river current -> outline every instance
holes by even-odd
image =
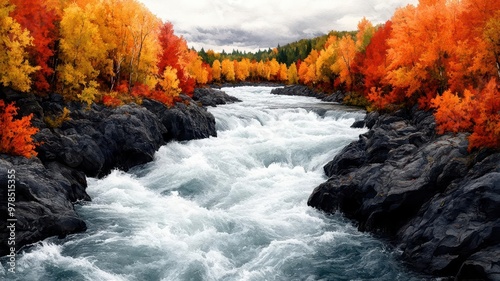
[[[242,102],[208,109],[216,117],[218,137],[184,142],[172,142],[162,147],[156,154],[153,162],[135,168],[128,172],[114,171],[103,179],[89,178],[87,191],[93,200],[75,207],[87,223],[88,231],[61,239],[51,238],[28,248],[18,255],[16,280],[289,280],[421,280],[401,265],[397,253],[383,242],[365,233],[360,233],[353,224],[338,215],[326,215],[307,206],[307,200],[313,189],[326,180],[322,167],[348,143],[356,139],[366,129],[352,129],[349,125],[365,116],[363,112],[312,98],[270,95],[270,87],[223,88],[228,94],[238,97]],[[0,279],[8,276],[0,267]]]

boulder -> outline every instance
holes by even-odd
[[[86,230],[86,224],[75,212],[72,203],[82,200],[91,200],[85,191],[86,185],[86,179],[83,173],[67,167],[62,164],[55,162],[48,163],[44,166],[38,158],[27,159],[23,157],[15,157],[2,155],[0,159],[0,183],[2,187],[0,211],[3,217],[7,215],[7,190],[3,189],[7,187],[8,171],[15,170],[15,203],[11,218],[15,218],[15,247],[17,251],[24,246],[52,236],[64,237],[69,234]],[[7,241],[10,234],[7,230],[7,219],[1,219],[0,228],[5,231],[0,232],[1,241]],[[0,244],[0,255],[8,255],[9,247],[6,242]]]
[[[274,89],[271,92],[271,94],[279,95],[300,96],[304,96],[320,98],[320,99],[325,97],[325,95],[321,93],[319,93],[306,86],[302,85],[287,85],[287,86]]]
[[[165,127],[168,133],[164,135],[166,141],[176,140],[181,141],[187,140],[207,138],[211,136],[216,137],[215,117],[204,108],[200,107],[196,103],[189,99],[184,103],[178,103],[174,106],[168,109],[161,103],[151,100],[144,100],[143,105],[145,108],[157,115],[160,121]]]
[[[195,88],[193,95],[193,100],[200,102],[204,106],[210,106],[214,107],[218,105],[228,104],[229,103],[242,102],[238,98],[231,96],[220,90],[208,88]]]

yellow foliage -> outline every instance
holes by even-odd
[[[39,67],[34,67],[30,65],[27,59],[27,53],[25,52],[25,48],[32,45],[32,38],[27,30],[22,30],[21,25],[8,15],[15,8],[9,2],[8,0],[0,0],[0,82],[5,86],[9,86],[15,89],[26,92],[30,90],[31,82],[29,75],[39,69]]]
[[[177,70],[169,66],[167,66],[163,74],[163,75],[162,79],[158,80],[161,87],[167,96],[175,97],[179,95],[181,91],[182,90],[178,87],[180,82],[177,77]]]
[[[91,7],[88,5],[85,10],[74,3],[66,8],[62,19],[60,23],[61,27],[61,36],[60,43],[62,64],[57,68],[64,86],[63,93],[66,98],[73,99],[76,97],[90,106],[97,92],[98,84],[95,80],[100,72],[95,67],[97,61],[103,61],[106,51],[106,46],[101,39],[97,25],[92,22],[94,16]]]
[[[99,92],[98,91],[97,86],[98,88],[98,83],[95,81],[90,81],[86,87],[85,87],[81,93],[82,94],[77,94],[78,99],[83,102],[87,103],[87,105],[89,109]]]
[[[224,75],[225,80],[229,82],[233,81],[235,80],[234,63],[228,59],[224,59],[222,62],[221,71],[222,75]]]
[[[288,83],[291,84],[297,84],[298,82],[298,77],[297,68],[295,63],[292,63],[288,69],[288,74],[287,72],[288,78]]]
[[[54,116],[52,117],[48,116],[44,118],[45,123],[51,128],[57,128],[61,127],[64,122],[67,121],[71,120],[70,113],[71,113],[69,109],[65,107],[64,108],[60,115],[58,116]]]
[[[217,59],[213,61],[212,68],[212,76],[214,81],[220,81],[221,77],[221,64],[219,60]]]

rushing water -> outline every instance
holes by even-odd
[[[153,162],[126,173],[116,170],[103,179],[89,179],[88,193],[94,200],[76,208],[87,223],[89,229],[84,233],[72,235],[63,240],[52,238],[30,248],[18,256],[16,280],[405,280],[418,279],[399,264],[396,254],[382,243],[369,235],[357,231],[355,227],[337,215],[327,216],[307,206],[307,198],[315,187],[325,180],[322,168],[345,145],[359,136],[365,130],[349,128],[353,121],[362,117],[363,113],[305,97],[272,96],[268,87],[225,88],[227,93],[239,97],[243,102],[209,109],[217,119],[218,138],[170,143],[158,151]],[[0,269],[0,278],[11,277]]]

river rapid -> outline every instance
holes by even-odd
[[[369,234],[361,233],[348,221],[337,215],[326,215],[307,206],[307,199],[315,187],[326,180],[322,167],[348,143],[356,139],[366,129],[354,129],[349,126],[364,116],[364,112],[330,103],[321,102],[314,98],[270,95],[271,87],[240,87],[222,89],[229,94],[238,97],[242,102],[208,109],[216,117],[218,138],[169,143],[158,151],[153,162],[137,167],[126,173],[118,170],[101,179],[88,178],[88,192],[93,200],[76,206],[78,212],[87,223],[88,231],[61,239],[51,238],[28,248],[18,255],[15,280],[310,280],[422,280],[402,266],[395,251]],[[13,277],[4,271],[0,267],[0,278]]]

